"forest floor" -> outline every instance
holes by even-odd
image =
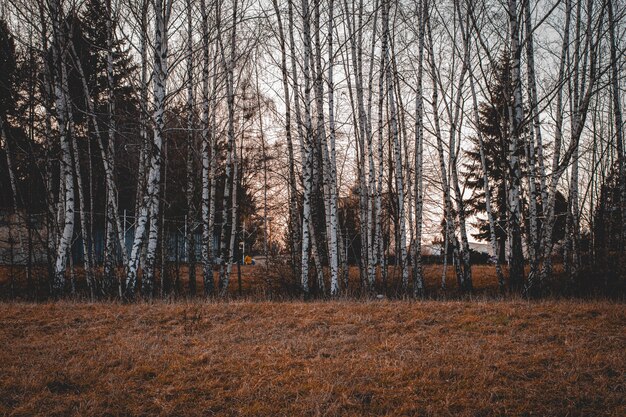
[[[462,416],[520,415],[579,416],[626,416],[626,309],[623,303],[603,301],[380,301],[255,302],[95,303],[0,303],[0,415],[146,415],[189,416],[202,415],[249,416],[352,415],[439,415]]]

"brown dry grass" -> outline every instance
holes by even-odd
[[[331,302],[247,303],[102,304],[96,303],[0,304],[0,415],[257,415],[261,416],[338,415],[449,415],[458,416],[519,415],[598,415],[626,416],[625,341],[626,312],[623,304],[606,302],[557,301],[539,302],[357,302],[335,301]]]

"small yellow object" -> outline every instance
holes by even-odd
[[[244,264],[249,265],[252,263],[252,258],[248,255],[246,255],[244,259]]]

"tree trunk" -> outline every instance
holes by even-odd
[[[428,9],[428,0],[419,0],[417,7],[417,13],[419,17],[418,48],[418,64],[416,87],[415,118],[415,169],[415,180],[414,185],[415,203],[414,210],[415,232],[415,240],[413,244],[413,292],[414,296],[422,296],[424,292],[424,284],[421,260],[421,244],[422,228],[423,206],[423,142],[424,134],[423,111],[423,70],[424,48],[425,24],[425,15]]]
[[[226,73],[226,85],[228,116],[228,142],[226,176],[223,206],[221,249],[221,264],[219,279],[219,287],[220,295],[225,296],[227,292],[234,253],[233,253],[236,230],[237,196],[237,184],[236,180],[237,172],[235,133],[235,90],[234,71],[236,47],[237,19],[237,0],[233,3],[232,26],[230,40],[230,52],[227,60],[225,50],[221,36],[218,36],[224,69]],[[230,213],[228,209],[228,202],[229,198],[231,202]],[[229,223],[229,214],[231,213],[230,229],[228,229]],[[230,233],[227,246],[226,233]]]
[[[620,243],[620,248],[622,252],[626,251],[626,156],[624,155],[623,132],[623,124],[619,82],[620,76],[618,66],[616,33],[616,21],[613,8],[613,0],[607,0],[607,6],[609,18],[610,45],[611,67],[611,88],[615,130],[615,138],[618,166],[621,218]],[[624,256],[621,256],[620,273],[624,272],[625,261]]]
[[[195,296],[196,292],[196,278],[195,231],[195,221],[196,213],[194,197],[195,195],[195,176],[196,172],[195,161],[194,109],[193,61],[192,4],[191,0],[187,0],[186,6],[187,20],[187,109],[187,159],[186,163],[187,183],[186,195],[187,205],[187,224],[185,240],[187,262],[188,266],[189,292],[191,296]]]
[[[334,94],[333,70],[334,54],[333,50],[334,12],[334,0],[329,0],[328,46],[328,73],[329,119],[330,165],[329,177],[330,181],[329,185],[330,191],[329,202],[330,216],[329,257],[331,286],[330,292],[333,297],[338,294],[339,289],[338,240],[337,185],[336,153],[335,144]]]
[[[211,296],[214,292],[213,271],[213,259],[212,248],[213,232],[210,220],[210,212],[211,200],[215,200],[215,195],[210,193],[211,187],[211,183],[214,183],[213,174],[210,175],[211,159],[216,157],[212,152],[212,143],[213,139],[210,133],[209,120],[209,42],[208,15],[206,5],[206,0],[201,0],[200,5],[202,20],[202,113],[201,117],[202,131],[202,145],[201,149],[202,165],[202,193],[201,200],[202,222],[202,248],[201,253],[203,273],[203,285],[205,297]]]
[[[512,251],[510,261],[509,277],[511,289],[517,291],[521,289],[524,281],[524,261],[522,249],[521,224],[520,216],[521,212],[520,194],[521,182],[521,174],[518,153],[523,119],[522,96],[521,63],[521,49],[519,45],[519,30],[517,14],[517,0],[509,0],[508,6],[510,33],[513,99],[513,104],[511,122],[511,137],[508,145],[509,177],[509,227],[512,239]]]
[[[391,62],[390,51],[388,47],[389,37],[389,4],[387,0],[383,0],[382,9],[383,36],[382,43],[382,54],[384,58],[386,69],[386,81],[387,95],[390,112],[390,119],[391,131],[393,139],[393,147],[395,163],[395,182],[397,195],[399,232],[398,236],[400,240],[398,244],[400,252],[400,261],[402,285],[405,290],[408,286],[408,273],[407,262],[406,235],[404,205],[404,179],[400,140],[399,139],[397,114],[393,84],[393,75],[391,69]]]
[[[150,146],[150,166],[148,177],[146,193],[136,223],[134,240],[131,252],[126,282],[126,296],[133,298],[136,286],[140,251],[143,245],[147,225],[148,241],[145,266],[143,264],[142,287],[143,296],[150,298],[153,290],[157,240],[158,236],[158,225],[160,202],[160,183],[164,120],[164,104],[168,71],[167,64],[167,29],[171,5],[171,0],[164,5],[163,0],[155,0],[155,30],[153,83],[155,104],[153,113],[154,133],[153,140]]]
[[[54,85],[56,114],[61,152],[61,172],[60,179],[64,195],[63,199],[59,199],[62,204],[62,222],[63,226],[58,240],[55,267],[55,274],[52,287],[54,295],[58,296],[63,293],[65,285],[65,274],[68,255],[71,245],[74,229],[74,178],[70,145],[68,135],[68,125],[71,121],[67,120],[67,92],[64,88],[67,83],[67,75],[64,62],[65,38],[62,23],[63,19],[63,12],[59,1],[55,0],[50,3],[54,34],[52,47],[54,67],[57,72],[57,77]]]
[[[277,17],[279,38],[281,53],[281,70],[285,107],[285,135],[287,144],[289,177],[288,178],[289,202],[289,224],[292,261],[294,272],[297,271],[296,267],[297,259],[294,255],[298,252],[300,239],[299,216],[297,201],[297,191],[296,184],[297,180],[295,172],[295,162],[291,126],[291,106],[287,60],[286,43],[281,15],[277,0],[271,0]],[[296,89],[293,99],[297,100],[297,93]]]

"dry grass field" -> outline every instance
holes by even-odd
[[[444,302],[372,301],[368,302],[334,301],[330,302],[259,302],[144,304],[80,303],[0,304],[0,415],[39,415],[288,416],[383,415],[482,416],[501,415],[524,416],[626,416],[626,311],[624,304],[608,302],[554,301],[535,302],[513,301],[452,301]]]

